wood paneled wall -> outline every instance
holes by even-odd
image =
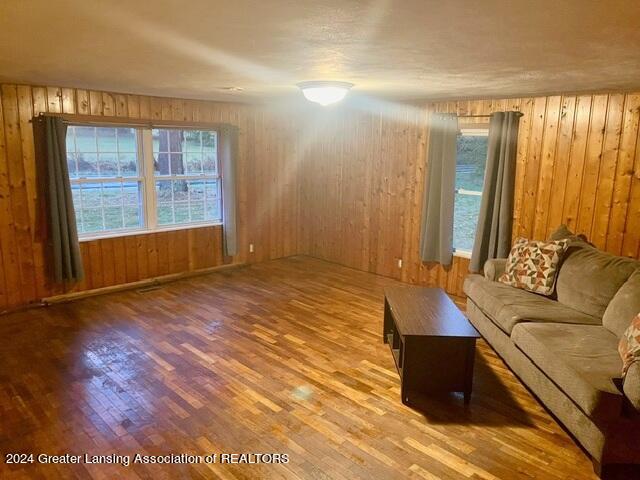
[[[67,88],[2,85],[0,107],[0,252],[3,267],[0,276],[0,310],[35,302],[50,295],[117,285],[168,274],[187,272],[228,263],[256,262],[301,253],[418,284],[443,286],[451,293],[462,294],[462,282],[468,270],[468,260],[456,257],[450,269],[418,261],[420,218],[431,112],[442,111],[479,115],[509,109],[522,111],[518,149],[514,235],[544,239],[559,223],[566,223],[607,251],[636,258],[640,257],[640,150],[639,144],[640,94],[610,94],[448,102],[409,105],[369,100],[352,101],[327,109],[258,106],[130,95]],[[50,284],[45,273],[45,249],[35,230],[36,194],[34,151],[30,119],[40,111],[180,122],[228,122],[240,126],[240,151],[238,169],[239,230],[240,252],[235,259],[222,258],[220,227],[209,227],[82,242],[82,248],[87,274],[83,283],[70,288]],[[255,253],[249,254],[248,243],[255,245]]]
[[[463,280],[468,271],[468,260],[456,257],[450,268],[420,262],[418,254],[420,220],[428,140],[430,111],[454,112],[460,115],[485,115],[494,111],[517,110],[522,112],[518,143],[514,236],[543,239],[562,222],[577,232],[586,234],[597,246],[610,252],[636,258],[640,258],[640,147],[639,143],[640,93],[598,95],[562,96],[431,103],[424,105],[398,105],[381,103],[353,102],[328,110],[315,110],[306,123],[301,184],[302,220],[300,226],[301,251],[317,257],[413,283],[444,286],[450,293],[461,295]]]
[[[228,263],[254,262],[295,254],[297,250],[298,216],[298,170],[296,166],[297,128],[293,115],[261,106],[163,98],[66,88],[25,86],[4,84],[1,88],[0,111],[0,254],[2,261],[0,276],[0,311],[35,302],[42,298],[62,293],[111,286],[168,274],[186,272]],[[32,126],[29,120],[41,112],[90,115],[97,118],[115,116],[123,118],[191,122],[231,123],[240,126],[240,147],[238,168],[239,254],[233,259],[222,258],[221,227],[209,227],[82,242],[82,250],[87,276],[82,283],[73,287],[54,286],[46,279],[44,246],[35,229],[35,217],[37,204]],[[255,253],[249,254],[248,243],[254,243]]]

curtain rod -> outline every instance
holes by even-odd
[[[206,122],[163,120],[139,119],[124,117],[88,115],[80,114],[49,113],[41,112],[30,120],[32,123],[45,117],[61,117],[64,123],[74,125],[114,125],[134,127],[147,127],[151,128],[156,127],[190,129],[213,129],[234,124],[227,124],[223,122]]]
[[[62,119],[63,123],[70,124],[84,123],[89,124],[100,124],[104,125],[109,124],[144,126],[151,126],[151,122],[147,120],[132,119],[125,117],[101,116],[74,114],[41,112],[28,121],[32,122],[47,117],[57,117]]]

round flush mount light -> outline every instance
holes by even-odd
[[[232,92],[240,92],[244,91],[244,88],[236,86],[224,86],[220,87],[216,87],[220,90]]]
[[[353,86],[353,84],[347,82],[333,81],[308,81],[299,83],[297,85],[301,90],[306,99],[324,106],[338,102],[342,100]]]

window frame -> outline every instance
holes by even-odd
[[[488,137],[489,133],[489,123],[482,122],[484,123],[473,123],[465,124],[459,128],[458,136]],[[461,195],[478,196],[482,197],[483,191],[462,189],[456,188],[453,194]],[[457,249],[453,245],[453,255],[462,258],[470,259],[473,251]],[[457,167],[457,153],[456,151],[456,169]],[[486,170],[486,159],[485,161],[485,172]],[[454,219],[455,217],[455,209],[454,211]],[[455,208],[455,201],[454,203],[454,210]],[[455,222],[454,224],[454,230],[455,228]]]
[[[223,205],[222,192],[222,181],[223,173],[220,166],[218,145],[219,131],[213,127],[200,126],[196,127],[173,125],[138,125],[79,122],[69,122],[69,126],[79,127],[110,128],[131,128],[135,130],[137,147],[136,158],[138,171],[138,175],[129,177],[120,176],[108,177],[89,177],[69,178],[71,184],[94,183],[101,183],[106,181],[131,182],[141,183],[141,206],[142,226],[83,233],[78,234],[79,242],[86,242],[101,239],[124,237],[133,235],[154,233],[215,226],[222,225],[222,218],[214,220],[207,220],[175,224],[158,225],[156,180],[205,180],[216,179],[218,183],[220,210],[221,218]],[[216,175],[210,174],[198,174],[159,176],[155,174],[152,129],[166,129],[208,131],[216,133]]]

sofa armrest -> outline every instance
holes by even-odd
[[[629,368],[625,377],[623,389],[625,395],[629,401],[635,408],[636,410],[640,411],[640,362],[635,361]]]
[[[493,281],[497,281],[500,276],[504,273],[506,265],[506,259],[490,259],[485,262],[484,267],[484,275],[486,279]]]

